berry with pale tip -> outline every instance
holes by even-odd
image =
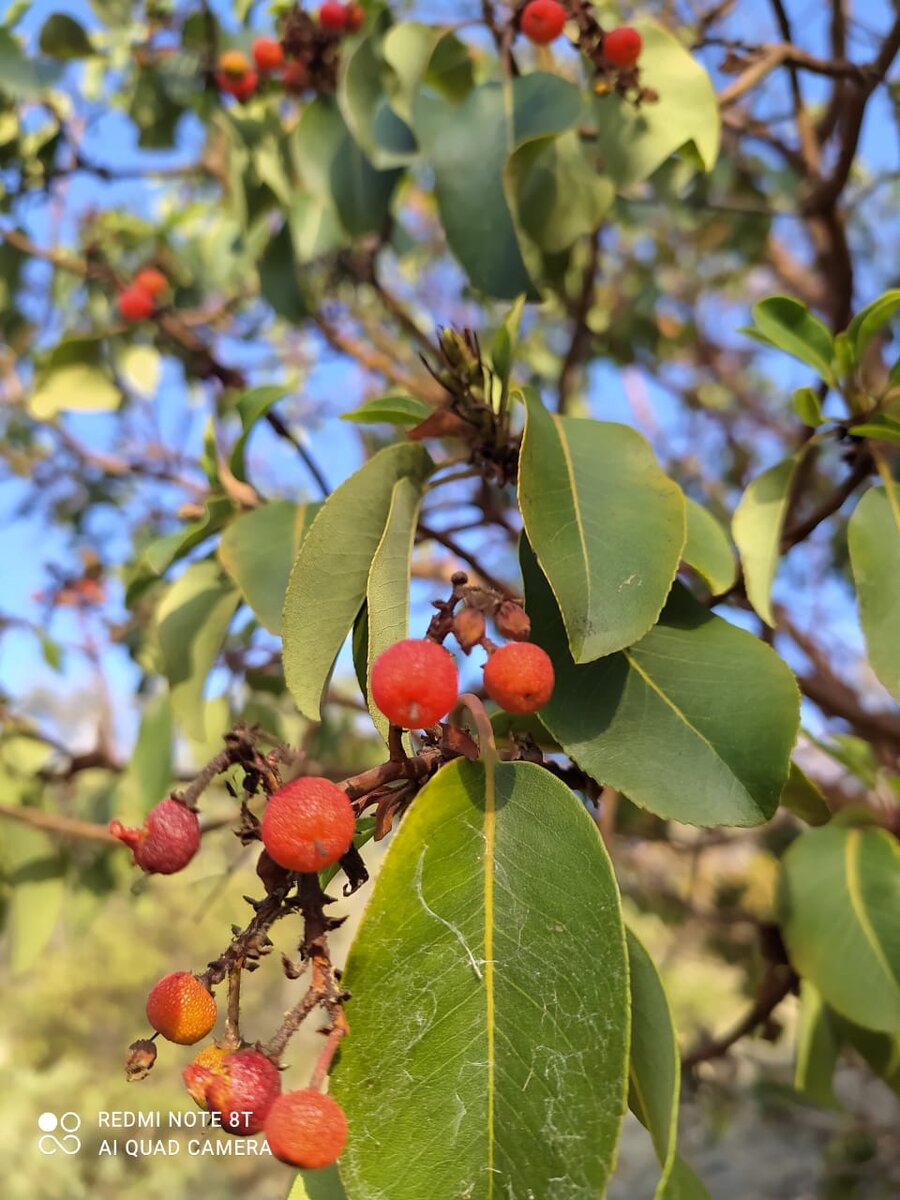
[[[350,848],[355,830],[355,813],[346,793],[329,779],[318,777],[302,777],[285,785],[272,794],[266,806],[260,827],[260,833],[265,849],[274,862],[290,871],[305,873],[318,872],[336,863]]]
[[[377,657],[372,666],[370,684],[373,701],[392,724],[408,729],[430,727],[446,715],[456,702],[458,694],[458,671],[452,655],[438,643],[423,639],[406,639],[392,645]]]

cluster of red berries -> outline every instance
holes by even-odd
[[[557,0],[530,0],[522,10],[520,21],[522,33],[532,42],[541,45],[549,44],[561,35],[566,22],[566,11],[564,5]],[[641,53],[642,39],[638,31],[630,27],[619,27],[603,35],[602,46],[603,57],[611,66],[626,70],[634,67]]]
[[[131,282],[120,291],[118,297],[118,305],[121,316],[127,321],[134,322],[149,319],[155,312],[160,298],[170,287],[165,275],[156,268],[148,267],[139,271]]]

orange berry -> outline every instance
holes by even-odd
[[[551,43],[562,33],[566,19],[565,8],[556,0],[531,0],[522,11],[521,20],[521,30],[531,42],[542,45]]]
[[[346,5],[346,19],[345,26],[348,32],[356,32],[361,29],[365,21],[365,10],[360,4],[354,3]]]
[[[443,646],[431,641],[420,639],[407,639],[396,643],[380,654],[373,663],[370,682],[372,698],[379,709],[394,724],[404,728],[421,728],[433,725],[453,707],[458,695],[458,675],[455,659]]]
[[[277,39],[269,37],[260,37],[253,42],[252,52],[255,63],[260,71],[271,71],[279,69],[284,63],[284,51],[282,45]]]
[[[132,849],[134,863],[148,873],[173,874],[183,869],[199,850],[201,835],[197,814],[171,796],[156,805],[147,816],[143,828],[126,828],[116,819],[109,823],[109,832]]]
[[[272,1153],[283,1162],[304,1169],[318,1169],[334,1163],[345,1146],[348,1131],[346,1116],[335,1100],[312,1087],[280,1095],[271,1106],[264,1125],[266,1141]]]
[[[214,1046],[203,1049],[181,1074],[188,1091],[200,1107],[219,1114],[222,1128],[240,1137],[260,1132],[273,1102],[281,1091],[280,1073],[276,1065],[257,1049],[246,1049],[231,1053]]]
[[[214,1026],[217,1013],[215,999],[197,977],[188,972],[174,972],[165,976],[156,983],[148,995],[146,1010],[149,1022],[155,1030],[168,1040],[178,1044],[188,1045],[196,1043],[208,1034]]]
[[[625,26],[614,29],[604,35],[602,46],[603,55],[606,60],[617,67],[625,69],[633,67],[641,54],[642,46],[642,38],[638,31],[630,27]]]
[[[220,56],[218,63],[219,70],[226,76],[237,78],[242,77],[250,71],[250,61],[242,51],[235,49],[224,51]]]
[[[515,714],[526,714],[535,712],[546,704],[552,694],[554,685],[554,671],[550,657],[539,647],[529,642],[515,642],[504,645],[491,654],[484,668],[484,684],[488,695],[506,711]]]
[[[260,827],[260,834],[266,850],[275,862],[289,870],[304,873],[318,872],[337,862],[349,850],[355,830],[355,814],[346,793],[329,780],[317,777],[303,777],[281,787],[269,798]]]
[[[347,26],[348,16],[347,6],[341,3],[334,2],[334,0],[326,0],[319,10],[319,21],[322,27],[334,32],[340,32],[345,30]]]
[[[153,315],[156,306],[153,296],[141,288],[131,284],[120,292],[118,298],[118,305],[120,313],[125,320],[135,322],[148,319]]]
[[[132,286],[140,289],[155,299],[165,292],[168,287],[168,281],[165,275],[157,269],[152,267],[142,269],[135,275]]]

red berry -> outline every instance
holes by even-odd
[[[131,284],[120,292],[118,298],[118,305],[120,313],[125,320],[132,322],[142,321],[152,317],[155,310],[155,301],[153,296],[141,288]]]
[[[603,36],[602,51],[606,60],[617,67],[625,69],[633,67],[641,54],[642,46],[642,39],[640,33],[633,28],[625,26],[614,29]]]
[[[345,26],[348,32],[356,32],[363,27],[365,19],[365,11],[360,4],[352,3],[346,6],[346,19]]]
[[[526,714],[536,712],[550,699],[554,685],[554,671],[550,658],[539,646],[526,642],[516,642],[503,645],[489,657],[484,669],[484,684],[488,695],[506,711],[515,714]]]
[[[274,1101],[265,1122],[265,1138],[272,1153],[283,1162],[304,1169],[318,1169],[334,1163],[343,1149],[347,1136],[347,1122],[345,1114],[335,1100],[312,1087],[282,1094]]]
[[[306,90],[309,85],[309,74],[305,64],[297,60],[291,60],[285,66],[282,76],[282,82],[285,90],[294,94],[299,94]]]
[[[277,39],[269,37],[260,37],[253,42],[252,52],[255,63],[260,71],[273,71],[279,69],[284,64],[284,51],[282,45]]]
[[[531,0],[522,11],[521,20],[521,28],[524,35],[533,42],[542,45],[548,44],[556,39],[562,32],[565,25],[566,15],[563,5],[554,0]]]
[[[326,0],[319,10],[319,21],[322,27],[331,31],[340,32],[346,30],[348,19],[348,11],[346,6],[333,0]]]
[[[184,868],[199,850],[201,835],[197,814],[170,796],[158,804],[148,813],[143,828],[126,828],[116,819],[109,823],[109,833],[131,848],[135,864],[148,873],[173,874]]]
[[[245,1136],[259,1132],[274,1101],[281,1091],[280,1072],[273,1062],[259,1051],[252,1049],[228,1052],[214,1046],[205,1048],[183,1072],[182,1076],[188,1091],[200,1107],[219,1114],[222,1128],[236,1135]]]
[[[443,646],[428,640],[408,639],[396,643],[380,654],[373,663],[370,682],[372,698],[379,709],[394,724],[404,728],[421,728],[433,725],[454,706],[458,693],[458,675],[455,660]]]
[[[197,977],[187,972],[175,972],[165,976],[156,983],[149,993],[146,1008],[147,1017],[152,1027],[165,1038],[175,1043],[187,1045],[195,1043],[207,1035],[215,1024],[217,1012],[214,998]]]
[[[270,796],[261,823],[260,834],[266,850],[275,862],[289,870],[304,873],[318,872],[337,862],[349,850],[355,829],[355,814],[346,793],[329,780],[317,777],[303,777],[285,785]]]
[[[150,267],[140,270],[135,276],[131,286],[140,289],[155,299],[164,293],[169,286],[166,276],[158,269]]]

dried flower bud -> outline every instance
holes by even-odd
[[[531,627],[530,620],[520,605],[512,601],[507,600],[500,605],[495,616],[495,621],[498,631],[503,637],[515,641],[526,641],[530,637]]]
[[[479,644],[485,635],[485,620],[482,613],[470,607],[463,607],[453,620],[453,632],[461,648],[468,654],[474,646]]]
[[[130,1082],[140,1081],[148,1076],[155,1063],[157,1055],[157,1050],[153,1041],[148,1039],[141,1039],[132,1043],[129,1047],[125,1062],[126,1079]]]

